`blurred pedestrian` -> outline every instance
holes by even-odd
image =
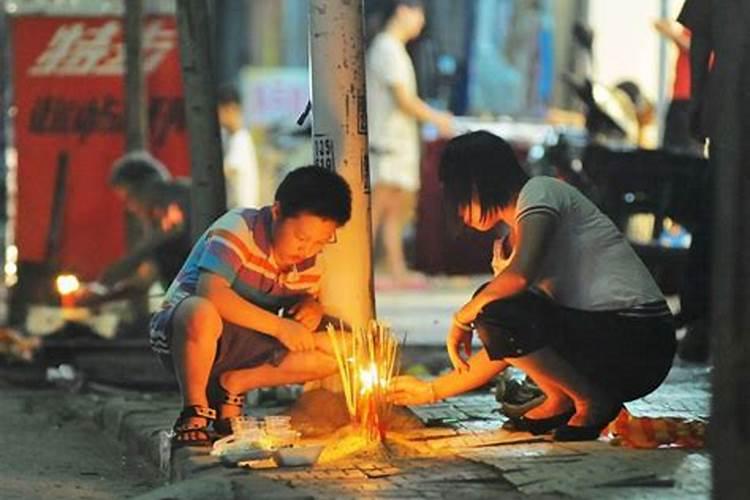
[[[243,110],[240,95],[234,86],[227,85],[220,88],[217,94],[219,123],[225,133],[223,165],[226,187],[227,208],[248,207],[255,207],[259,205],[260,187],[260,181],[259,170],[255,147],[252,137],[244,122]]]
[[[95,282],[84,285],[78,293],[77,302],[81,305],[97,305],[111,300],[144,295],[157,280],[165,289],[176,275],[191,246],[189,226],[189,203],[190,189],[187,181],[173,178],[162,163],[145,151],[137,151],[126,154],[114,163],[109,181],[114,192],[124,203],[126,210],[138,220],[138,239],[126,255],[110,265]]]
[[[452,115],[432,108],[418,97],[415,71],[406,47],[407,43],[419,36],[425,24],[424,4],[418,0],[394,0],[388,3],[385,27],[374,38],[368,50],[366,59],[370,158],[373,180],[372,215],[374,240],[382,230],[386,266],[390,280],[379,280],[381,285],[404,286],[424,286],[426,279],[421,275],[408,270],[403,248],[403,229],[413,211],[420,182],[420,141],[419,122],[429,123],[436,127],[440,135],[452,136]]]

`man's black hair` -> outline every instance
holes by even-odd
[[[513,202],[529,177],[519,163],[510,145],[500,137],[485,131],[478,131],[455,137],[445,146],[439,166],[439,178],[443,186],[446,201],[455,215],[457,207],[464,207],[470,204],[474,190],[478,193],[483,218],[495,209],[504,208]]]
[[[166,208],[171,204],[176,202],[182,206],[186,206],[190,204],[190,192],[191,182],[189,178],[176,178],[169,181],[159,180],[155,180],[148,183],[139,188],[137,192],[133,193],[133,197],[145,206],[149,208]]]
[[[412,8],[418,7],[424,9],[424,0],[386,0],[385,5],[383,11],[383,19],[386,23],[392,18],[396,11],[398,7],[402,5]]]
[[[351,191],[346,181],[338,173],[316,166],[304,166],[291,171],[282,181],[276,191],[275,200],[280,204],[282,218],[294,217],[302,213],[306,213],[334,221],[340,226],[344,225],[351,217]]]
[[[218,105],[230,105],[232,104],[241,105],[241,97],[237,89],[234,85],[230,84],[227,84],[220,86],[217,92],[217,101]]]
[[[112,167],[109,179],[109,184],[114,187],[123,187],[128,190],[132,191],[140,188],[153,181],[162,181],[169,180],[171,176],[168,170],[161,162],[145,151],[134,151],[128,153],[116,160]]]

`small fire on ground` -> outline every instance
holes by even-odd
[[[400,343],[387,325],[372,320],[366,327],[354,327],[350,333],[329,325],[327,332],[332,344],[338,365],[348,410],[353,426],[369,441],[381,441],[385,439],[393,406],[388,399],[388,388],[399,367]]]

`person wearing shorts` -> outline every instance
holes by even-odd
[[[512,364],[530,376],[547,396],[542,404],[511,420],[515,429],[541,434],[553,431],[556,441],[594,440],[619,413],[623,403],[649,394],[661,384],[671,368],[676,346],[673,317],[654,279],[616,226],[573,186],[552,177],[528,177],[519,165],[509,144],[500,138],[482,130],[458,137],[448,143],[439,166],[446,200],[466,225],[482,232],[502,228],[505,238],[495,243],[492,265],[496,276],[456,313],[445,344],[455,370],[430,383],[408,376],[396,378],[391,396],[397,404],[422,404],[455,395],[479,387]],[[484,348],[466,361],[460,351],[471,354],[471,338],[476,330]]]
[[[372,218],[373,236],[375,240],[381,231],[388,277],[376,276],[376,287],[422,287],[425,283],[424,276],[408,270],[403,247],[403,229],[413,212],[420,183],[420,146],[419,121],[433,124],[442,136],[452,136],[452,115],[432,108],[419,98],[414,67],[404,44],[418,37],[425,24],[424,8],[421,0],[392,0],[387,2],[384,14],[385,26],[373,39],[368,49],[366,60],[369,155],[372,172]]]
[[[349,220],[351,211],[351,193],[346,181],[336,173],[309,165],[290,172],[277,188],[274,205],[261,208],[235,208],[216,220],[199,239],[167,292],[162,309],[151,318],[150,345],[162,362],[176,374],[183,401],[183,409],[174,426],[173,446],[203,446],[211,443],[210,422],[221,435],[229,432],[229,418],[241,414],[245,392],[252,389],[305,382],[335,374],[337,366],[326,335],[321,331],[329,320],[317,298],[324,270],[320,253],[327,244],[335,240],[335,231]]]

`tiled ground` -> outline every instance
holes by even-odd
[[[709,498],[710,494],[710,460],[704,450],[664,449],[636,450],[614,446],[604,441],[581,443],[555,443],[546,438],[500,430],[504,417],[494,410],[497,406],[491,394],[460,396],[434,405],[412,408],[428,428],[393,436],[387,449],[376,457],[349,459],[305,469],[268,469],[255,472],[268,478],[281,481],[317,498],[459,498],[462,494],[467,498],[518,498],[675,499]],[[708,368],[676,366],[664,386],[647,398],[628,404],[632,413],[639,416],[668,416],[702,419],[708,415]]]

